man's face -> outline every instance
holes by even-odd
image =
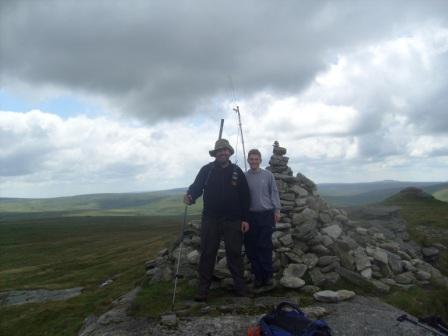
[[[230,154],[230,150],[228,149],[221,149],[216,152],[216,161],[220,164],[225,164],[229,162]]]
[[[256,170],[260,167],[261,161],[261,160],[260,156],[255,154],[250,154],[248,158],[248,162],[250,166],[251,169]]]

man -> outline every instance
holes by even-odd
[[[270,171],[259,168],[262,160],[260,151],[256,149],[251,149],[248,154],[248,162],[250,166],[250,170],[245,173],[249,186],[251,197],[251,201],[249,215],[249,222],[251,229],[245,236],[245,245],[246,253],[250,261],[254,278],[254,288],[273,285],[272,276],[272,253],[273,249],[272,240],[272,233],[276,222],[280,221],[280,210],[281,206],[277,186],[273,175]]]
[[[226,139],[219,139],[215,144],[215,148],[209,152],[211,156],[215,157],[215,161],[203,166],[199,172],[194,182],[189,188],[184,198],[184,202],[189,205],[195,202],[195,200],[203,194],[204,203],[201,230],[201,254],[199,264],[199,287],[195,301],[206,301],[213,274],[218,247],[222,236],[225,243],[227,264],[233,278],[235,293],[239,296],[247,296],[247,291],[244,276],[243,260],[241,254],[243,239],[243,234],[249,230],[247,218],[250,200],[249,190],[245,176],[241,169],[229,160],[234,151]]]

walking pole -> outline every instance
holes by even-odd
[[[447,333],[443,332],[441,332],[431,327],[424,325],[424,324],[417,321],[411,319],[405,314],[400,316],[397,319],[397,321],[402,322],[404,321],[409,322],[426,330],[431,332],[436,335],[440,336],[444,336],[448,335]]]
[[[174,311],[175,297],[176,295],[177,283],[179,275],[179,271],[181,255],[183,246],[183,242],[184,234],[186,226],[186,222],[188,205],[185,205],[182,230],[180,241],[178,258],[177,262],[177,266],[175,276],[174,288],[173,292],[172,303],[172,311]]]

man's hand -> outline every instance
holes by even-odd
[[[193,199],[192,199],[191,195],[187,194],[185,195],[183,200],[186,205],[191,205],[193,203]]]
[[[249,231],[250,226],[248,222],[244,221],[242,221],[241,224],[241,230],[244,234],[245,233],[248,231]]]
[[[278,223],[280,220],[280,212],[278,209],[277,212],[276,210],[274,214],[275,222],[276,223]]]

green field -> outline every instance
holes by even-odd
[[[76,335],[81,327],[83,319],[91,314],[104,312],[112,301],[141,283],[144,277],[144,262],[154,256],[161,248],[170,246],[180,233],[182,216],[170,217],[75,217],[44,219],[35,219],[0,222],[0,291],[19,289],[58,289],[82,286],[84,289],[81,295],[66,301],[6,307],[0,309],[1,322],[0,335]],[[111,278],[115,279],[112,284],[104,288],[99,288],[100,284]]]

